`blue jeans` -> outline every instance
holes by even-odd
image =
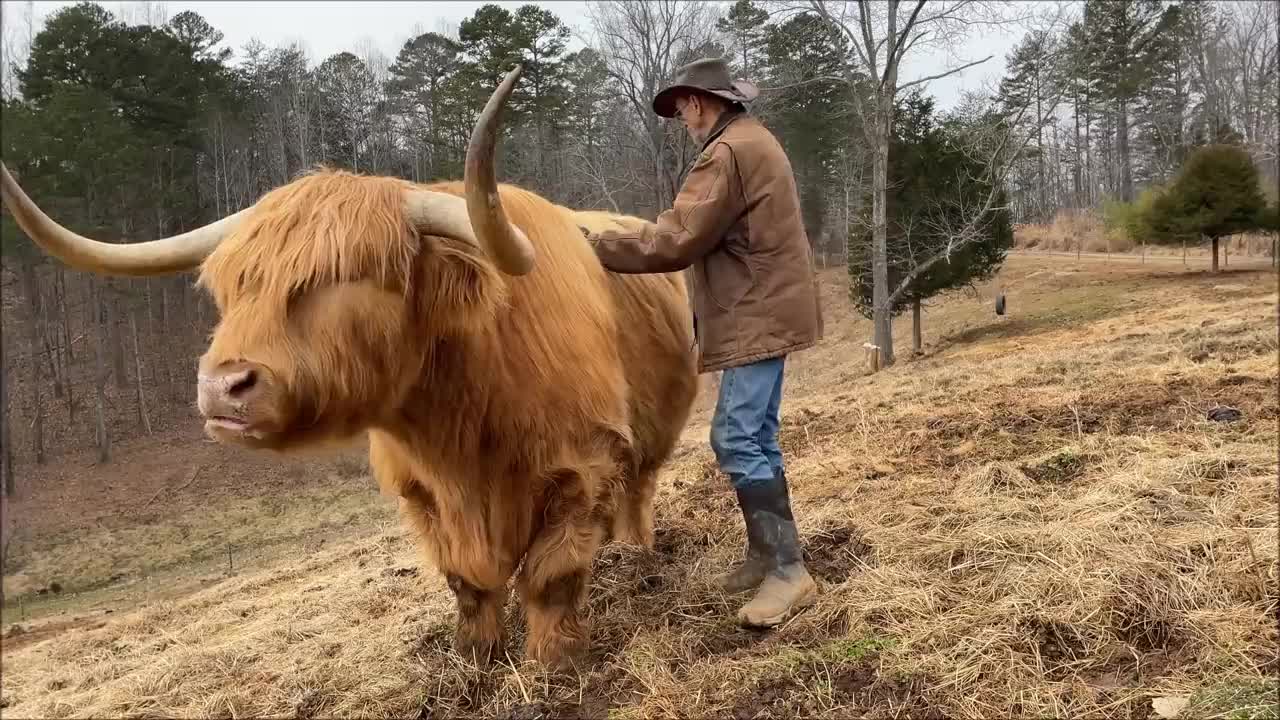
[[[711,425],[710,442],[720,467],[729,477],[735,488],[771,481],[783,466],[782,454],[778,444],[779,414],[785,357],[779,357],[741,366],[722,370],[718,399]]]

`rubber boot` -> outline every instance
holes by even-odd
[[[739,506],[743,517],[746,530],[747,544],[744,560],[734,569],[718,578],[717,582],[723,591],[730,594],[741,593],[755,588],[761,584],[772,567],[774,558],[772,550],[766,545],[761,533],[759,523],[753,522],[742,490],[738,490],[737,495]]]
[[[813,603],[817,596],[817,586],[804,565],[798,534],[790,506],[789,495],[784,473],[778,470],[772,483],[754,484],[741,489],[740,495],[749,525],[754,525],[773,561],[753,599],[740,609],[738,616],[740,624],[750,627],[772,627],[782,623],[796,611]]]

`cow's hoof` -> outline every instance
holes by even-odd
[[[587,654],[588,644],[585,638],[578,638],[562,635],[544,638],[541,642],[532,642],[526,646],[526,657],[536,662],[552,673],[571,673],[576,671]]]
[[[471,662],[480,667],[487,667],[505,654],[505,643],[502,637],[488,637],[460,627],[454,636],[454,648],[464,661]]]

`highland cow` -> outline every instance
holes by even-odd
[[[681,275],[613,275],[602,269],[579,227],[632,220],[622,216],[564,209],[531,192],[495,181],[493,155],[499,115],[521,71],[518,66],[501,83],[476,123],[462,181],[421,184],[331,170],[317,170],[269,192],[246,210],[182,235],[136,244],[102,243],[74,234],[43,215],[0,164],[2,199],[27,234],[52,255],[84,271],[142,276],[192,270],[217,304],[220,319],[198,366],[197,403],[209,435],[221,442],[285,452],[368,437],[371,468],[380,487],[399,496],[402,514],[419,535],[426,556],[445,576],[458,602],[455,647],[483,662],[503,653],[506,583],[520,567],[516,584],[528,622],[526,657],[559,666],[585,648],[589,634],[582,610],[596,548],[611,538],[649,547],[653,538],[652,502],[658,469],[668,459],[690,413],[697,388],[696,355],[686,288]]]

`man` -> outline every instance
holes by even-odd
[[[756,595],[738,612],[741,624],[770,628],[815,599],[818,588],[805,567],[791,508],[782,455],[777,440],[782,382],[786,355],[813,346],[822,336],[822,319],[810,249],[803,225],[798,195],[790,162],[774,136],[743,107],[759,94],[752,83],[731,80],[724,61],[704,58],[679,69],[675,83],[657,94],[652,105],[659,117],[679,117],[701,150],[672,206],[639,233],[610,232],[589,236],[604,267],[619,273],[676,272],[692,266],[691,289],[701,372],[723,371],[709,439],[720,467],[731,478],[746,525],[748,542],[744,563],[720,579],[723,588],[733,593],[756,589]]]

